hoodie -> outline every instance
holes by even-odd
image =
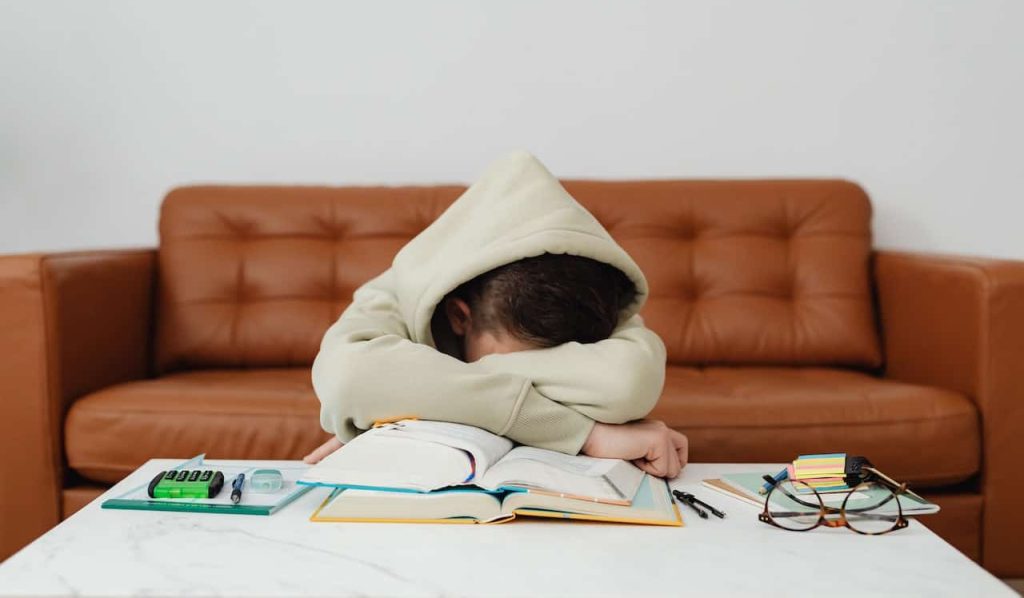
[[[390,268],[355,291],[351,304],[326,332],[312,369],[313,386],[321,404],[321,426],[345,443],[380,420],[410,417],[474,425],[524,444],[574,454],[580,451],[595,422],[622,423],[646,416],[658,401],[664,382],[666,352],[660,337],[645,327],[638,313],[648,294],[647,282],[639,267],[587,210],[572,198],[555,177],[532,155],[520,151],[497,161],[436,220],[399,251]],[[607,340],[586,344],[572,342],[549,348],[490,355],[468,364],[436,348],[431,327],[432,318],[443,298],[460,284],[501,265],[546,253],[579,255],[610,264],[625,273],[637,286],[636,300],[621,312],[618,326]]]

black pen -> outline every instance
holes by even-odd
[[[709,510],[711,513],[720,518],[725,518],[726,514],[724,512],[717,509],[711,505],[701,500],[691,493],[687,493],[683,492],[682,494],[690,500],[696,504],[698,504]]]
[[[674,490],[672,492],[676,499],[692,508],[703,519],[708,519],[708,514],[688,498],[693,496]]]

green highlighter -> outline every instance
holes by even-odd
[[[221,471],[207,470],[170,470],[161,472],[152,479],[148,487],[148,493],[151,498],[213,498],[219,494],[224,484],[224,477]]]

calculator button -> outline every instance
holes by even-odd
[[[181,482],[182,482],[186,480],[189,473],[187,470],[181,470],[176,477],[176,481]]]
[[[194,470],[191,474],[188,479],[189,482],[194,482],[198,480],[202,472],[199,470]]]
[[[200,481],[206,482],[210,480],[212,478],[213,474],[213,470],[205,470],[207,471],[203,471],[201,476]]]
[[[168,471],[167,471],[164,477],[169,481],[174,479],[178,473],[177,471],[172,470]]]

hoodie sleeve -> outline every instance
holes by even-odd
[[[530,379],[538,392],[599,422],[618,424],[645,417],[655,407],[664,386],[666,358],[665,346],[658,335],[645,327],[640,315],[634,315],[619,325],[609,338],[596,343],[582,344],[573,342],[546,349],[485,356],[477,362],[492,371],[516,374]]]
[[[312,368],[313,387],[321,403],[321,425],[345,443],[377,421],[402,417],[414,417],[474,425],[524,444],[574,454],[579,451],[594,425],[593,419],[544,395],[526,375],[487,367],[480,362],[465,363],[428,346],[413,342],[399,312],[390,270],[357,289],[352,303],[326,333]]]

